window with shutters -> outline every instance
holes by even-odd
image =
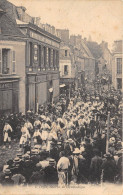
[[[4,48],[6,49],[2,49],[2,74],[9,74],[10,72],[10,49],[8,49]]]
[[[12,51],[12,73],[15,73],[16,71],[16,60],[15,51]]]

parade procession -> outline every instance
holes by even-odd
[[[13,147],[10,140],[15,139],[18,145],[18,149],[16,152],[16,157],[13,159],[8,159],[1,169],[0,182],[3,185],[42,185],[40,186],[49,185],[57,185],[60,187],[84,183],[84,184],[93,183],[100,184],[101,182],[122,183],[122,155],[123,151],[122,132],[122,118],[121,94],[117,91],[112,89],[111,91],[104,92],[101,97],[97,96],[92,96],[83,91],[82,96],[81,95],[80,90],[74,91],[70,99],[68,104],[66,104],[66,97],[61,96],[60,101],[55,105],[48,105],[47,107],[41,106],[38,113],[28,110],[26,114],[20,113],[17,115],[11,114],[6,118],[0,119],[6,122],[3,128],[3,149]],[[85,98],[86,95],[88,98],[88,102]]]
[[[117,186],[122,186],[123,166],[122,159],[123,151],[122,128],[122,94],[123,90],[122,83],[122,70],[123,42],[121,36],[116,33],[111,33],[108,31],[117,27],[117,23],[115,15],[113,17],[111,6],[114,6],[116,14],[120,14],[118,7],[121,8],[120,3],[116,6],[110,3],[106,4],[101,1],[74,1],[60,1],[54,0],[45,4],[44,1],[30,0],[25,1],[5,0],[0,0],[0,187],[17,186],[30,187],[34,186],[47,187],[53,187],[66,189],[81,186],[102,186],[106,184]],[[115,23],[107,24],[108,18]],[[92,18],[97,19],[93,24]],[[102,22],[102,16],[106,19]],[[109,194],[112,195],[120,195],[118,194]]]

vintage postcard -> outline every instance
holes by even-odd
[[[123,53],[123,0],[0,0],[0,195],[34,195],[47,194],[59,195],[63,194],[68,195],[94,195],[119,195],[123,194],[122,181],[122,171],[123,167],[122,159],[123,151],[122,128],[122,102],[123,84],[122,75]]]

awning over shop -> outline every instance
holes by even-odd
[[[51,88],[50,87],[49,92],[53,92],[53,88]]]
[[[65,84],[61,84],[60,87],[61,88],[65,87],[66,85]]]

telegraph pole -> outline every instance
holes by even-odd
[[[107,134],[106,147],[106,154],[108,152],[109,144],[109,132],[110,118],[110,112],[108,112],[107,123]]]

